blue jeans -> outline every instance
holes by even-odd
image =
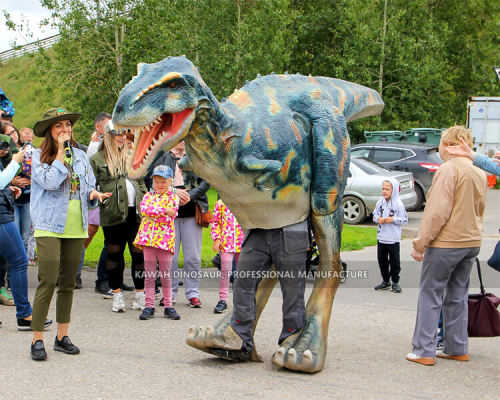
[[[15,210],[15,222],[20,234],[26,251],[27,251],[31,232],[30,202],[22,204],[17,204],[16,202],[14,206]]]
[[[8,266],[9,279],[14,300],[16,307],[16,318],[24,318],[31,315],[32,309],[28,299],[27,256],[18,230],[14,222],[8,222],[10,223],[0,224],[0,252],[2,257],[6,259]]]

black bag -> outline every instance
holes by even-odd
[[[478,257],[476,261],[480,284],[481,294],[469,294],[468,301],[468,337],[491,337],[500,336],[500,312],[496,309],[500,304],[500,299],[491,293],[486,293],[483,283],[480,266]]]
[[[497,271],[500,272],[500,240],[496,245],[494,251],[492,255],[487,262],[488,265]]]

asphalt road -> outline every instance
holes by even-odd
[[[213,279],[202,279],[202,309],[190,309],[184,302],[182,289],[178,299],[177,309],[183,318],[179,321],[171,321],[158,317],[150,321],[139,321],[136,310],[117,315],[111,312],[111,301],[103,299],[93,292],[94,271],[84,271],[84,289],[76,291],[70,337],[82,349],[79,357],[52,352],[55,326],[45,333],[49,358],[47,362],[35,363],[29,358],[30,333],[16,332],[14,307],[0,306],[0,318],[4,325],[0,330],[0,374],[3,378],[0,388],[0,399],[145,399],[233,399],[237,398],[288,399],[465,399],[498,400],[500,376],[500,338],[470,339],[471,361],[465,364],[440,359],[434,367],[425,367],[406,361],[405,356],[411,349],[411,338],[414,326],[420,264],[410,261],[411,240],[402,241],[402,294],[376,292],[371,288],[380,280],[374,247],[342,254],[352,276],[337,293],[330,325],[327,362],[324,370],[314,376],[274,369],[270,361],[281,327],[281,294],[278,287],[273,293],[256,331],[256,345],[265,363],[232,364],[194,350],[185,344],[186,331],[192,325],[206,325],[219,318],[211,312],[217,301],[217,282]],[[480,256],[488,289],[500,296],[500,275],[486,266],[485,262],[500,236],[496,234],[500,221],[496,206],[500,199],[499,194],[490,192],[485,226],[486,235]],[[30,298],[34,295],[36,268],[29,268]],[[471,292],[477,292],[477,278],[472,273]],[[410,215],[410,224],[418,223],[418,213]],[[53,302],[48,316],[55,319],[55,306]],[[127,304],[132,301],[131,294],[127,293]]]

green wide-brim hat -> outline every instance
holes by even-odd
[[[64,108],[60,107],[58,108],[52,108],[45,112],[41,120],[35,123],[33,130],[35,135],[39,137],[44,137],[46,133],[47,129],[49,129],[51,125],[58,121],[65,120],[69,120],[72,122],[73,126],[77,120],[81,117],[81,114],[75,113],[71,113],[67,111]]]

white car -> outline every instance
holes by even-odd
[[[400,185],[400,197],[406,209],[412,209],[417,203],[417,195],[414,188],[414,180],[412,172],[405,172],[389,171],[378,164],[365,158],[351,158],[350,167],[350,177],[348,178],[342,202],[344,211],[344,221],[348,224],[361,224],[373,211],[377,202],[382,197],[382,185],[383,181],[390,177],[397,179]]]

